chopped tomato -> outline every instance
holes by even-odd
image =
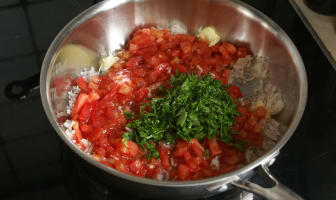
[[[140,150],[137,144],[132,141],[128,140],[125,143],[125,145],[123,142],[119,143],[120,144],[116,147],[116,151],[117,151],[122,154],[129,157],[133,158],[137,156],[140,152]]]
[[[140,171],[143,165],[142,161],[140,159],[136,159],[132,161],[129,165],[130,171],[136,174],[138,174]]]
[[[136,91],[134,95],[135,95],[135,100],[137,103],[141,102],[147,97],[149,92],[147,88],[145,87],[142,88]]]
[[[237,48],[233,45],[227,42],[224,42],[222,45],[227,52],[232,55],[236,53],[237,52]]]
[[[262,119],[266,117],[267,115],[267,109],[266,109],[263,107],[257,107],[254,112],[256,116],[260,119]]]
[[[188,70],[185,66],[181,65],[174,65],[173,70],[173,75],[175,75],[177,71],[179,73],[184,73],[188,71]]]
[[[89,102],[85,104],[80,112],[79,117],[78,116],[79,121],[83,122],[87,122],[90,118],[93,106],[92,107],[92,103],[89,103]]]
[[[239,87],[232,85],[231,85],[228,92],[230,93],[228,94],[234,98],[234,99],[238,99],[242,97],[243,97],[243,95],[240,90]]]
[[[215,156],[221,154],[222,152],[216,140],[212,139],[209,139],[208,141],[210,153],[211,153],[211,156]]]
[[[166,148],[168,147],[160,146],[159,149],[160,158],[162,167],[164,168],[162,169],[169,170],[171,166],[170,163],[170,149]]]
[[[187,165],[183,164],[179,164],[178,167],[178,180],[184,181],[182,180],[187,180],[187,179],[189,175],[189,169]]]
[[[89,87],[88,83],[83,79],[85,78],[80,77],[79,76],[76,80],[77,85],[82,89],[80,90],[84,90],[83,91],[88,93],[89,91]]]
[[[188,143],[184,141],[178,141],[178,142],[175,148],[174,155],[174,156],[179,157],[185,156],[184,155],[184,154],[188,149]]]
[[[248,53],[247,49],[242,47],[238,47],[237,54],[239,58],[241,58],[245,57]]]
[[[122,84],[119,89],[118,92],[121,94],[126,95],[130,95],[133,89],[127,84],[125,83],[126,84]]]
[[[72,119],[75,120],[77,119],[78,115],[80,112],[83,106],[89,101],[89,97],[88,95],[84,93],[80,93],[77,98],[72,109],[71,116]]]
[[[204,157],[204,153],[205,151],[203,147],[196,139],[192,139],[191,142],[191,148],[194,155],[200,157]]]
[[[93,130],[93,129],[92,125],[88,124],[80,124],[80,130],[82,131],[83,135],[88,136],[88,134],[92,132]]]
[[[221,80],[222,82],[222,84],[227,85],[229,81],[230,74],[230,70],[226,69],[223,71],[223,72]]]

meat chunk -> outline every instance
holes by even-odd
[[[263,106],[267,108],[270,115],[274,115],[280,113],[284,107],[284,102],[283,98],[279,89],[270,82],[270,75],[269,71],[267,67],[267,62],[266,58],[262,57],[255,57],[247,56],[244,58],[240,58],[233,67],[230,77],[229,82],[234,85],[240,87],[244,97],[242,103],[249,104],[253,107]]]

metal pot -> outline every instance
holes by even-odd
[[[299,53],[293,43],[283,30],[270,19],[257,10],[239,1],[219,0],[122,0],[113,0],[102,2],[91,7],[75,18],[64,27],[54,40],[48,50],[44,60],[40,78],[40,89],[43,105],[48,118],[62,140],[78,155],[116,183],[115,185],[139,196],[150,198],[167,198],[190,199],[210,196],[228,190],[233,187],[241,188],[261,195],[269,199],[303,199],[278,182],[270,173],[268,168],[274,161],[280,150],[293,134],[303,114],[307,96],[307,82],[305,68]],[[96,66],[99,55],[106,55],[120,47],[135,28],[148,24],[173,29],[195,33],[200,27],[212,25],[220,32],[225,40],[243,44],[248,44],[254,53],[269,58],[269,62],[273,83],[280,88],[284,95],[286,106],[282,113],[276,117],[283,127],[282,136],[275,146],[261,157],[253,162],[241,168],[230,173],[215,177],[196,181],[166,182],[140,178],[122,173],[106,166],[96,161],[89,155],[82,151],[66,137],[64,130],[57,122],[57,113],[65,109],[65,99],[60,99],[53,91],[53,82],[57,77],[76,76],[82,67],[90,65]],[[264,175],[273,181],[274,185],[270,188],[264,188],[248,181],[255,172]]]

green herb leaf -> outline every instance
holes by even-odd
[[[209,150],[207,148],[204,153],[206,158],[210,157],[209,156]]]
[[[124,111],[123,113],[127,120],[128,120],[135,117],[135,113],[131,112]]]
[[[134,130],[134,135],[131,139],[138,143],[142,148],[146,148],[150,154],[149,156],[159,156],[155,147],[147,144],[159,143],[162,139],[171,144],[174,139],[173,135],[189,142],[193,138],[200,140],[207,138],[213,139],[215,138],[231,144],[233,132],[230,129],[235,122],[235,118],[238,114],[234,101],[228,93],[228,87],[223,87],[220,81],[212,78],[209,74],[200,79],[197,75],[187,75],[183,73],[171,77],[170,83],[172,87],[166,89],[164,96],[152,99],[149,105],[140,106],[140,117],[126,126]],[[149,106],[149,112],[144,112],[144,106]]]

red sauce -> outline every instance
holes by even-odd
[[[210,73],[223,84],[227,84],[232,66],[239,57],[245,57],[249,51],[245,48],[235,46],[227,42],[221,42],[210,48],[206,42],[199,40],[193,36],[182,34],[172,35],[166,30],[159,30],[155,28],[147,28],[136,31],[124,50],[119,53],[120,60],[111,67],[106,75],[95,76],[88,83],[81,77],[77,78],[76,83],[81,89],[71,113],[70,119],[76,121],[74,126],[75,134],[74,138],[78,146],[85,149],[80,139],[85,138],[93,144],[92,155],[95,159],[104,164],[125,173],[147,178],[171,180],[196,180],[219,175],[235,170],[239,164],[245,164],[245,158],[243,153],[231,146],[220,141],[205,139],[201,141],[194,139],[190,142],[178,140],[175,146],[169,148],[165,145],[161,144],[157,147],[161,158],[148,160],[137,144],[129,140],[126,146],[122,141],[121,136],[125,131],[125,125],[130,122],[123,116],[123,111],[131,111],[138,113],[142,103],[150,101],[158,87],[162,84],[168,86],[171,75],[177,73],[189,73],[193,72],[200,76]],[[266,117],[267,109],[261,108],[252,111],[248,106],[240,106],[237,110],[241,113],[236,119],[236,124],[231,128],[238,133],[233,137],[238,141],[247,141],[244,146],[261,146],[263,142],[261,131],[260,120]],[[229,90],[229,94],[236,99],[241,98],[242,94],[238,87],[232,86]],[[205,155],[205,150],[209,150],[209,156]]]

